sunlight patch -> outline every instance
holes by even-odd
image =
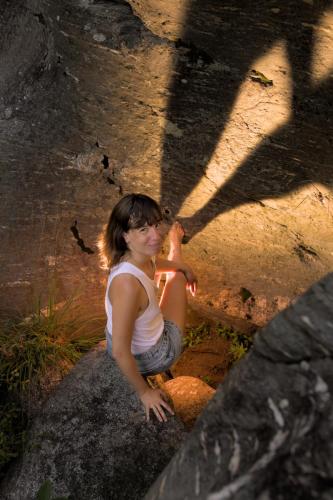
[[[278,42],[270,51],[252,63],[245,79],[241,86],[228,122],[203,177],[184,203],[179,214],[185,217],[190,216],[205,205],[228,179],[233,176],[238,167],[245,161],[254,150],[267,140],[268,136],[289,121],[291,114],[291,100],[292,96],[291,73],[284,42]],[[272,79],[272,84],[268,83]]]

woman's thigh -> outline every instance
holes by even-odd
[[[187,302],[186,285],[186,279],[182,272],[177,272],[169,277],[168,275],[164,288],[160,302],[160,307],[164,318],[176,324],[182,333],[184,332],[186,317]]]
[[[182,335],[177,325],[171,321],[165,320],[164,330],[161,337],[155,346],[152,346],[147,352],[134,356],[136,360],[140,373],[146,375],[151,375],[163,372],[169,368],[179,357],[182,351]]]

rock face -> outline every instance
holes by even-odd
[[[280,314],[265,328],[258,333],[251,351],[230,373],[202,414],[188,439],[146,495],[144,500],[181,500],[185,499],[238,500],[333,499],[333,316],[333,273],[314,286],[293,305]]]
[[[14,2],[0,0],[0,59],[1,65],[0,88],[0,139],[1,203],[0,228],[3,244],[0,256],[1,279],[0,290],[1,309],[17,309],[31,311],[31,296],[43,294],[52,281],[60,295],[59,300],[80,288],[85,290],[87,302],[96,310],[96,303],[102,306],[103,274],[100,269],[96,244],[99,232],[106,221],[111,208],[121,195],[122,188],[118,181],[119,160],[105,148],[113,128],[119,129],[113,120],[122,113],[122,104],[118,98],[111,104],[110,97],[120,86],[117,75],[121,78],[124,54],[132,47],[156,45],[156,39],[133,13],[131,7],[125,1],[99,2],[69,0],[61,3],[38,0],[21,0]],[[121,64],[117,67],[110,60],[110,55]],[[104,114],[108,116],[109,125],[105,128]],[[121,139],[123,161],[126,155]],[[87,227],[95,229],[88,236]],[[20,238],[16,237],[20,227]]]
[[[83,358],[63,381],[49,399],[40,416],[34,423],[24,456],[0,490],[0,497],[4,500],[34,500],[36,493],[43,482],[48,479],[53,483],[54,496],[67,496],[71,499],[90,500],[113,499],[140,499],[176,451],[185,436],[183,425],[174,417],[170,417],[166,424],[161,424],[156,421],[146,423],[143,410],[137,398],[120,373],[115,363],[106,354],[103,344]]]
[[[288,1],[288,5],[276,7],[276,0],[245,1],[187,0],[61,0],[0,0],[0,191],[0,296],[1,308],[31,309],[31,296],[44,293],[52,279],[60,293],[59,301],[81,288],[91,309],[101,306],[105,276],[99,267],[96,239],[111,210],[123,192],[142,191],[160,200],[175,214],[183,218],[190,241],[183,252],[196,269],[201,287],[192,305],[221,318],[227,315],[262,325],[333,266],[333,250],[331,232],[333,131],[331,62],[332,46],[332,2]],[[274,84],[266,86],[252,70],[263,73]],[[253,294],[245,303],[239,292],[244,287]]]

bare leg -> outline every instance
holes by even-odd
[[[186,290],[186,280],[184,274],[181,272],[176,272],[174,273],[168,273],[160,304],[162,312],[164,318],[172,321],[179,327],[182,332],[184,331],[186,316],[187,299]],[[172,226],[169,233],[170,245],[168,260],[182,261],[181,242],[184,235],[184,231],[181,225],[176,221]]]

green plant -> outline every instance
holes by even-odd
[[[232,327],[224,326],[219,323],[216,327],[216,333],[221,337],[225,339],[230,342],[229,353],[231,354],[232,362],[235,362],[241,359],[246,353],[252,345],[252,338],[245,334],[235,331]]]
[[[210,332],[210,325],[204,322],[199,325],[195,327],[191,327],[186,330],[186,334],[183,339],[183,343],[184,347],[192,347],[202,342],[204,338],[208,336]]]
[[[104,318],[87,316],[82,309],[77,298],[71,298],[60,304],[55,305],[54,300],[50,299],[46,308],[41,310],[39,306],[29,318],[18,317],[0,320],[0,394],[1,398],[0,411],[0,474],[9,462],[18,455],[24,443],[25,429],[27,425],[27,418],[22,407],[22,400],[28,401],[31,387],[39,389],[50,374],[56,373],[58,378],[67,372],[70,367],[87,351],[104,337]]]
[[[241,344],[236,343],[232,343],[230,347],[229,351],[232,357],[233,362],[239,361],[246,353],[248,349],[246,348]]]
[[[219,323],[216,325],[216,329],[215,329],[218,336],[225,338],[227,340],[229,340],[236,335],[236,333],[231,327],[222,325],[223,324]]]
[[[0,384],[7,387],[9,391],[21,392],[26,390],[32,382],[39,384],[51,366],[63,373],[87,351],[100,340],[104,337],[100,318],[87,317],[83,313],[78,303],[73,299],[69,299],[57,307],[51,299],[44,310],[37,309],[29,318],[18,318],[0,321]]]

